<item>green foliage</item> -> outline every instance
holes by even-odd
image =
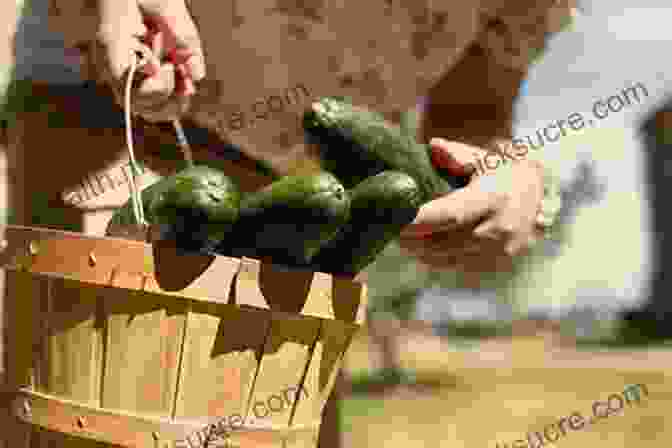
[[[511,336],[512,332],[511,322],[467,321],[452,321],[441,326],[444,335],[468,339],[475,339],[496,337]]]
[[[609,332],[602,332],[591,338],[586,338],[577,341],[577,345],[584,347],[589,347],[597,345],[613,348],[658,347],[662,346],[667,347],[672,346],[672,338],[668,329],[656,319],[655,313],[643,311],[632,311],[621,315],[614,329]]]
[[[28,80],[16,80],[14,79],[10,81],[4,96],[2,106],[3,119],[8,119],[10,124],[16,118],[16,114],[22,112],[38,112],[47,106],[43,97],[32,94],[32,81]]]
[[[353,374],[349,379],[350,390],[353,395],[366,394],[405,384],[411,384],[415,383],[415,375],[410,371],[397,367],[391,368],[381,368],[372,373],[365,372]]]
[[[360,397],[350,397],[346,400],[340,400],[338,404],[341,408],[339,425],[342,432],[352,432],[354,428],[352,427],[353,417],[362,417],[366,416],[368,418],[375,416],[383,418],[387,415],[386,413],[384,401],[379,399],[373,399],[364,396]]]
[[[369,298],[369,304],[371,312],[387,312],[398,313],[399,317],[407,313],[408,309],[414,305],[417,293],[428,284],[429,276],[427,272],[420,269],[414,257],[402,252],[399,246],[396,242],[389,245],[377,259],[366,269]]]
[[[416,302],[421,289],[413,286],[404,288],[403,287],[396,291],[394,295],[383,297],[379,297],[375,305],[371,306],[369,310],[370,315],[390,313],[402,320],[407,320],[412,318],[415,310]]]

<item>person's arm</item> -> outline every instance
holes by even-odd
[[[506,4],[507,10],[495,11],[491,17],[482,17],[482,31],[473,44],[466,49],[457,64],[433,87],[427,100],[420,126],[419,139],[430,144],[434,163],[454,175],[473,174],[467,186],[423,205],[415,221],[403,231],[399,243],[408,252],[416,256],[420,262],[435,269],[460,267],[465,272],[479,273],[508,270],[513,257],[523,252],[545,236],[549,221],[544,215],[554,207],[546,207],[545,192],[555,190],[548,181],[553,179],[538,155],[504,161],[505,154],[492,154],[500,141],[505,145],[512,140],[513,106],[535,48],[543,46],[548,29],[545,16],[551,7],[551,3],[531,2],[529,6],[520,2]],[[485,171],[474,163],[485,158],[497,164]]]
[[[542,6],[522,17],[517,10],[500,11],[499,16],[481,18],[483,28],[478,38],[464,53],[456,66],[441,79],[430,91],[421,120],[420,139],[426,142],[436,137],[468,144],[488,150],[499,148],[498,158],[505,158],[502,149],[513,158],[527,161],[540,167],[544,171],[545,198],[542,208],[547,218],[552,218],[559,208],[559,187],[555,171],[550,164],[545,163],[543,151],[526,151],[522,157],[512,146],[513,105],[520,92],[520,87],[527,74],[527,70],[543,47],[547,36],[566,27],[574,14],[571,2],[557,2],[551,8]],[[483,165],[481,156],[481,170]]]

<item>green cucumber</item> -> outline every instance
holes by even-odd
[[[186,168],[171,176],[165,177],[143,190],[141,195],[146,222],[159,226],[163,238],[174,240],[181,249],[197,251],[211,247],[223,239],[230,230],[237,219],[240,200],[240,193],[236,184],[221,171],[202,165],[197,165]],[[116,211],[108,226],[108,233],[114,226],[135,224],[130,199],[123,207]]]
[[[316,175],[283,177],[261,190],[246,194],[241,201],[240,215],[232,233],[227,236],[215,250],[218,254],[235,257],[245,257],[261,259],[269,259],[275,264],[297,267],[307,266],[314,255],[329,241],[333,238],[349,218],[349,198],[343,186],[331,173],[321,172]]]
[[[335,174],[347,188],[352,188],[367,178],[388,170],[400,171],[409,175],[417,181],[423,194],[423,201],[427,202],[442,193],[446,193],[452,190],[450,184],[440,177],[433,167],[426,145],[419,144],[408,131],[385,120],[382,115],[364,108],[354,106],[339,98],[327,97],[314,102],[309,110],[304,113],[303,124],[308,142],[316,144],[319,150],[323,168]]]
[[[418,183],[411,176],[395,171],[385,171],[362,182],[350,191],[350,220],[339,232],[339,234],[320,251],[311,264],[314,270],[327,273],[355,275],[371,263],[388,244],[399,236],[401,230],[415,219],[422,203],[423,195]]]
[[[115,229],[137,224],[136,223],[133,211],[133,205],[130,198],[124,205],[116,210],[108,224],[106,230],[106,235],[112,234]],[[155,222],[150,213],[150,204],[158,194],[170,184],[166,177],[162,178],[141,190],[140,194],[142,202],[145,218],[150,224]]]
[[[167,178],[168,185],[158,193],[149,205],[150,216],[164,233],[163,237],[174,241],[180,249],[196,251],[211,249],[229,233],[238,218],[241,195],[237,185],[221,171],[202,165],[195,165],[187,168]]]

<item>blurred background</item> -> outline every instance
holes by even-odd
[[[545,50],[531,53],[533,64],[516,104],[514,136],[523,138],[576,112],[591,119],[595,102],[620,95],[632,85],[646,86],[635,101],[608,116],[539,149],[561,182],[563,203],[557,233],[518,261],[514,271],[483,278],[476,289],[457,273],[426,272],[393,246],[368,270],[371,301],[369,328],[353,345],[345,361],[350,395],[341,404],[345,446],[449,446],[454,447],[507,446],[575,411],[590,417],[592,403],[622,391],[627,384],[646,384],[652,394],[640,404],[579,431],[570,432],[555,443],[581,447],[663,446],[672,442],[672,431],[664,425],[672,405],[672,352],[672,304],[665,274],[670,252],[667,196],[672,140],[668,131],[672,123],[672,68],[666,54],[672,46],[672,7],[664,1],[590,1],[563,3],[574,12],[556,25],[560,32],[549,37]]]

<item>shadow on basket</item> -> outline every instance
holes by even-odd
[[[4,312],[6,335],[6,395],[11,398],[10,422],[0,422],[7,446],[21,446],[29,439],[57,440],[60,446],[80,448],[98,443],[127,447],[169,447],[224,415],[241,415],[245,422],[232,435],[231,442],[241,446],[279,446],[291,433],[292,446],[314,448],[323,409],[350,341],[363,322],[366,302],[366,285],[318,272],[284,272],[257,260],[198,255],[178,255],[174,249],[121,239],[92,237],[77,233],[8,225],[0,257],[0,267],[6,270],[7,302]],[[254,422],[252,405],[281,390],[308,390],[310,394],[296,394],[287,412],[273,413],[261,424]]]

